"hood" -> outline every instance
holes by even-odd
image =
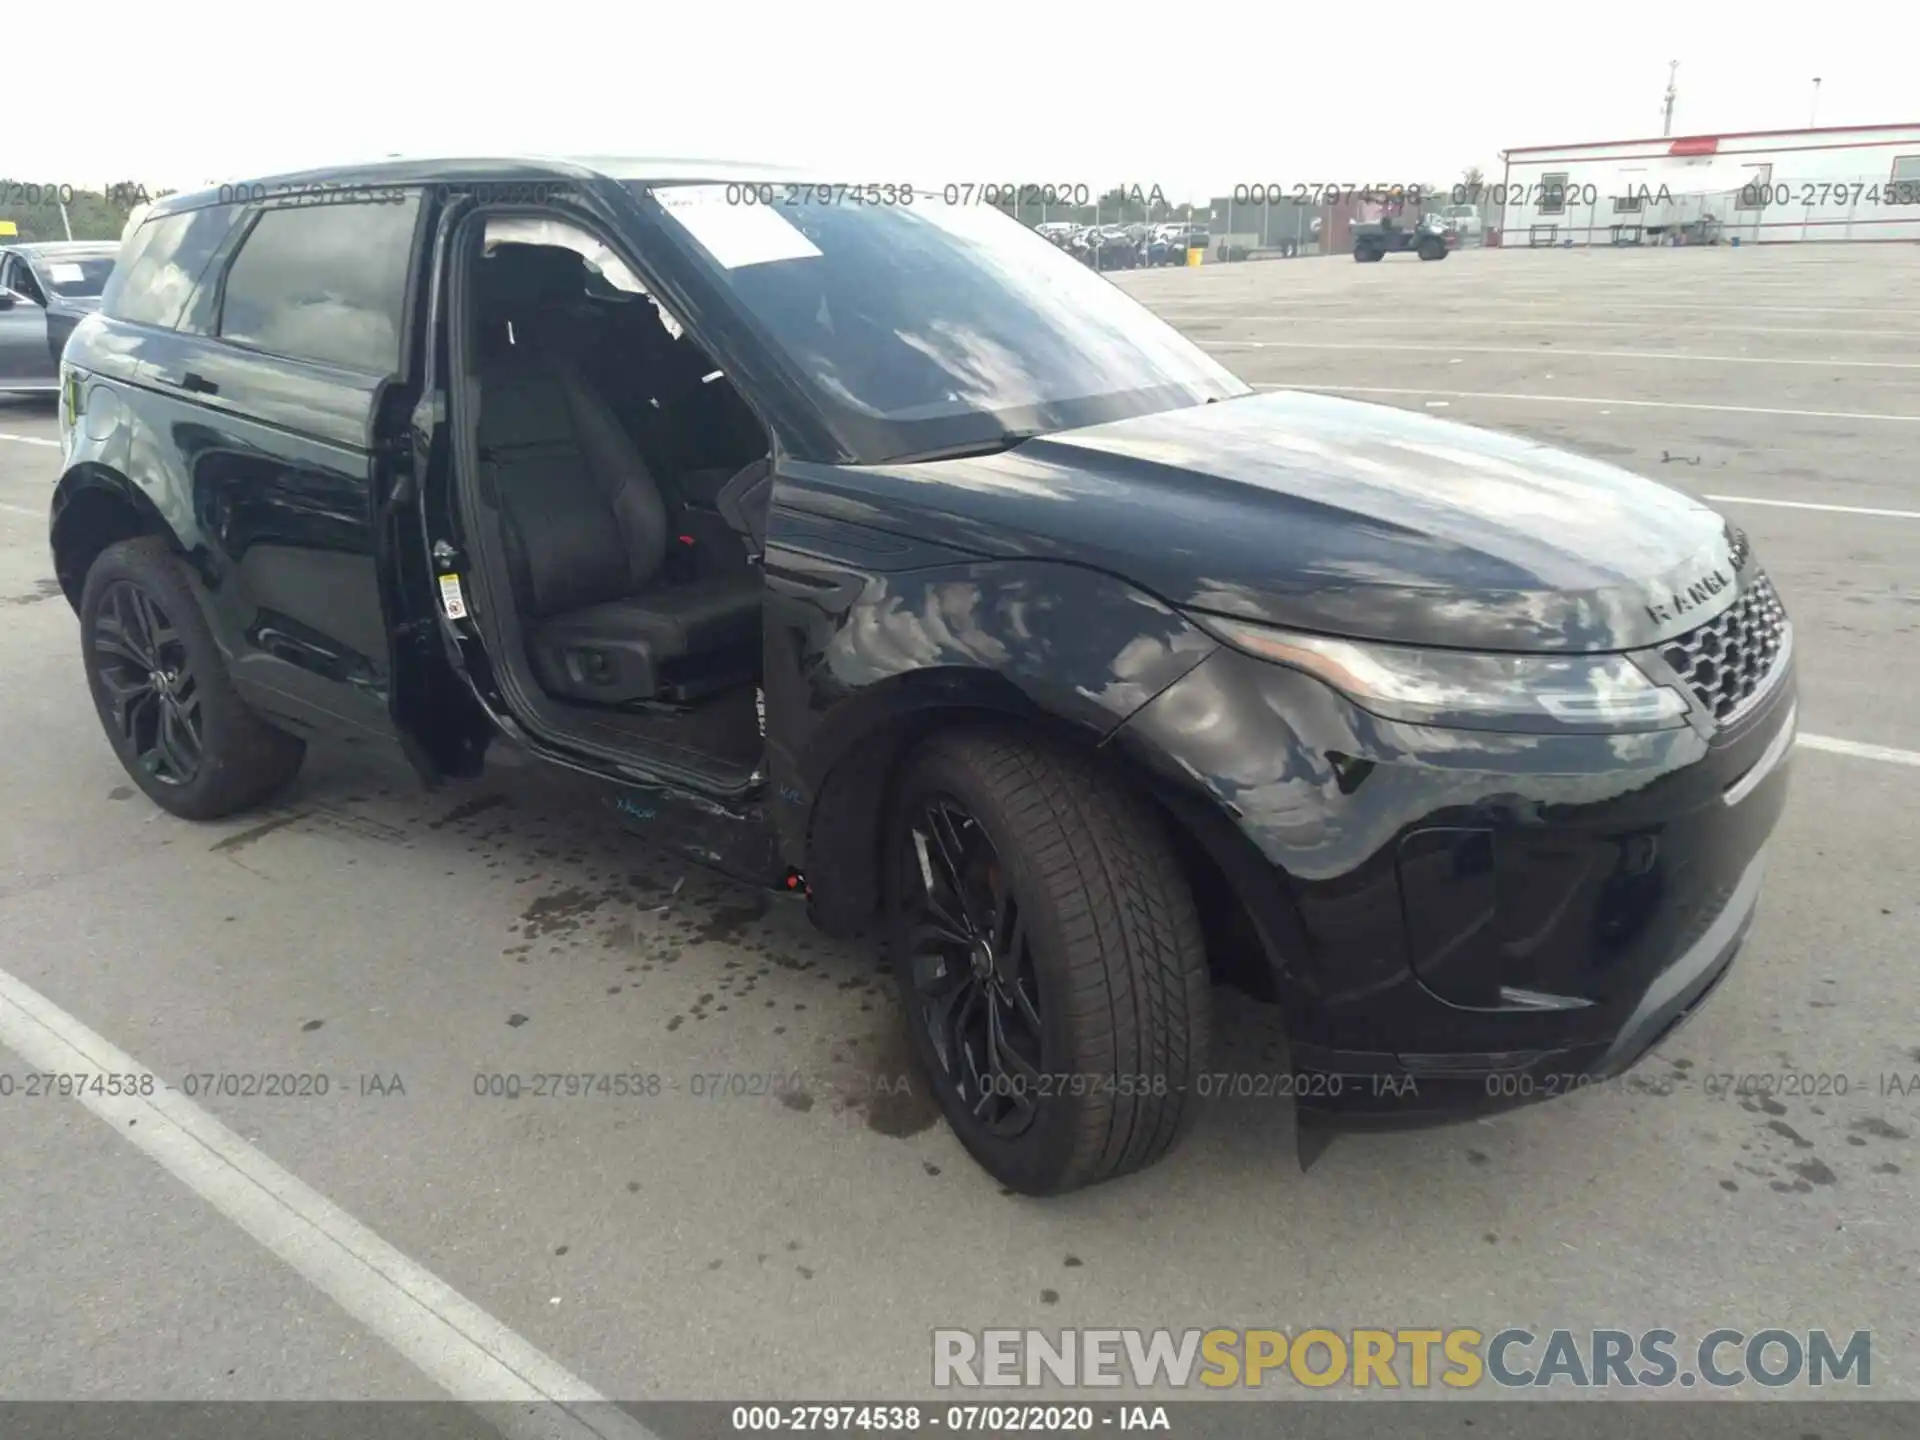
[[[1680,492],[1612,466],[1524,439],[1390,407],[1282,390],[1038,437],[1002,454],[891,467],[805,467],[781,503],[993,556],[1043,558],[1087,565],[1121,576],[1173,605],[1350,638],[1492,650],[1598,652],[1650,646],[1688,631],[1732,600],[1735,576],[1727,526],[1713,511]]]

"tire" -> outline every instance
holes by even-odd
[[[1195,905],[1168,837],[1146,806],[1075,753],[992,730],[961,730],[935,736],[911,757],[893,791],[883,878],[889,948],[913,1044],[951,1126],[975,1160],[1007,1187],[1029,1195],[1055,1195],[1149,1166],[1168,1154],[1185,1134],[1199,1106],[1197,1078],[1207,1059],[1212,994]],[[993,1080],[979,1074],[996,1014],[1004,1062]],[[975,1007],[955,997],[971,988]],[[990,941],[982,961],[977,936]]]
[[[1382,250],[1369,245],[1361,245],[1356,247],[1353,253],[1356,262],[1365,263],[1379,261],[1382,257]]]
[[[1421,241],[1418,250],[1419,258],[1423,261],[1443,260],[1447,255],[1448,251],[1445,241],[1435,238],[1429,238]]]
[[[165,537],[151,536],[118,542],[101,553],[87,574],[80,607],[82,650],[90,690],[106,736],[130,777],[159,807],[188,820],[216,819],[256,805],[294,778],[304,756],[304,742],[268,725],[241,701],[179,561]]]

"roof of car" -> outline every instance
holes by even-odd
[[[819,174],[771,164],[743,161],[675,157],[510,155],[504,156],[389,157],[374,161],[317,168],[296,172],[240,178],[196,191],[169,195],[155,202],[149,217],[220,203],[258,193],[267,197],[308,187],[397,186],[432,184],[501,184],[531,181],[596,181],[673,183],[795,180]]]

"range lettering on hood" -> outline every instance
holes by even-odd
[[[1667,601],[1645,606],[1647,613],[1654,623],[1663,625],[1688,612],[1701,607],[1721,594],[1733,581],[1717,567],[1706,576],[1688,585],[1684,591],[1673,591]]]

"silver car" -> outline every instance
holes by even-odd
[[[61,241],[18,243],[0,249],[0,392],[54,392],[58,389],[60,356],[67,338],[80,319],[97,308],[119,249],[117,242]]]

